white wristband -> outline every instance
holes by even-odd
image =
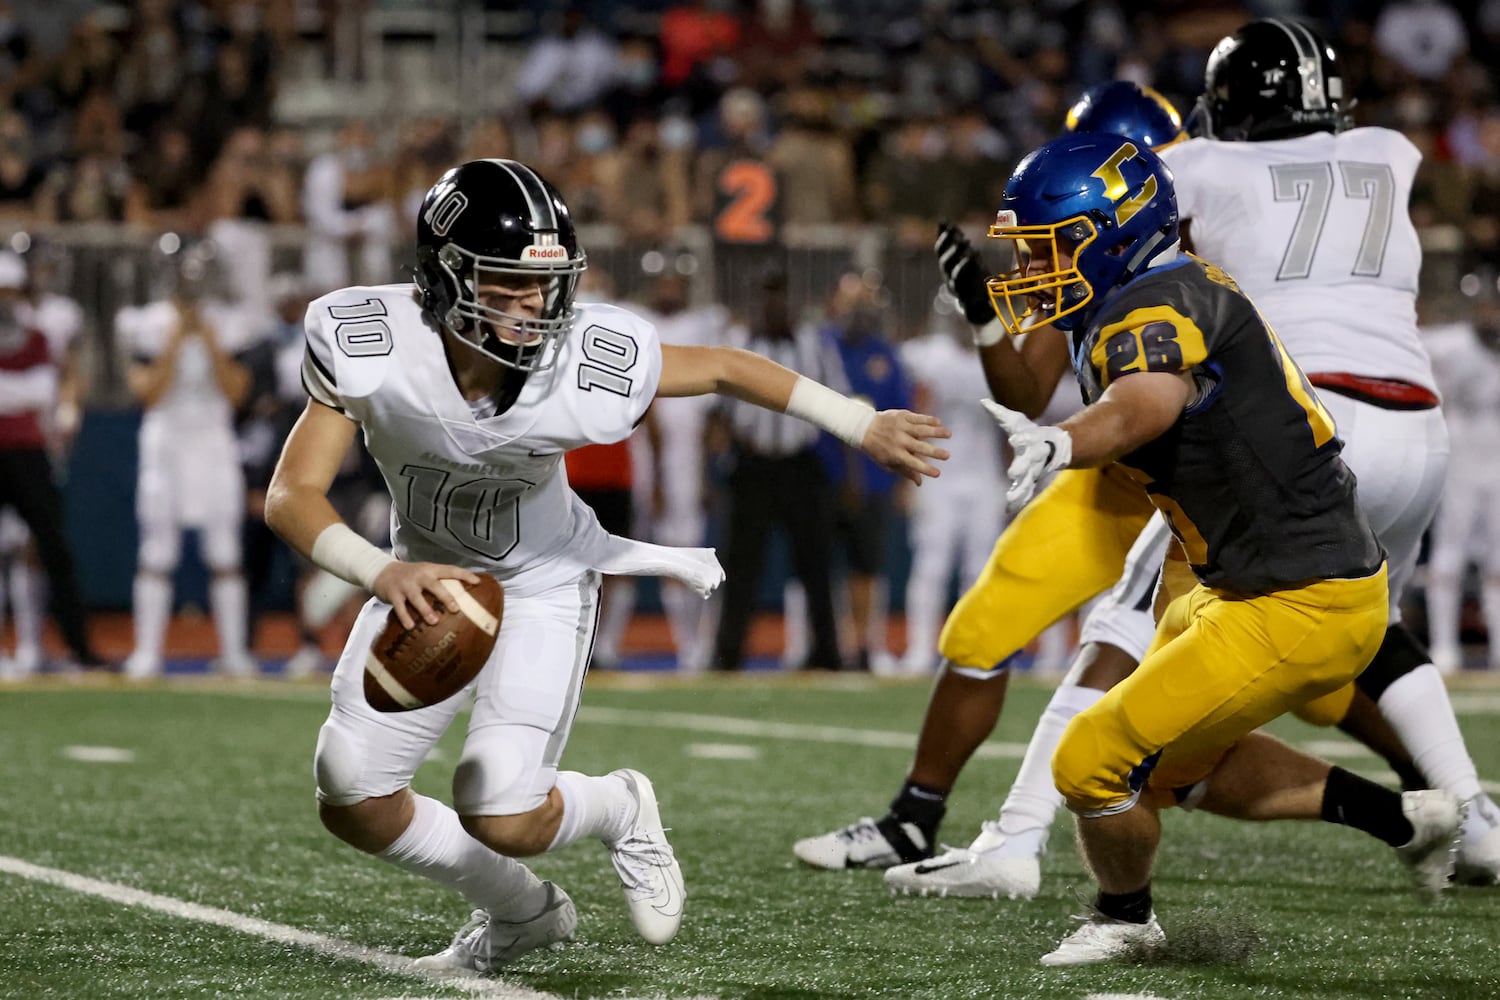
[[[998,318],[990,320],[981,326],[971,326],[971,332],[976,346],[980,348],[991,346],[999,342],[1006,334],[1006,329]]]
[[[786,414],[803,419],[827,431],[853,447],[859,448],[876,412],[870,405],[851,399],[832,389],[804,376],[798,376],[785,409]]]
[[[373,592],[375,579],[388,566],[396,561],[394,557],[368,542],[342,522],[336,522],[323,530],[315,540],[310,556],[314,563],[338,577]]]

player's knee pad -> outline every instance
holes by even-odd
[[[543,760],[550,735],[546,730],[524,725],[497,725],[471,731],[453,778],[453,806],[462,816],[504,816],[530,812],[542,804],[556,780],[556,766],[544,767]]]
[[[319,733],[314,758],[314,770],[319,802],[331,806],[352,806],[369,797],[369,792],[363,786],[363,750],[357,737],[331,718],[325,722]]]
[[[1405,626],[1398,624],[1387,629],[1381,645],[1370,663],[1355,681],[1359,689],[1364,692],[1376,702],[1392,683],[1414,670],[1431,662],[1430,655]]]
[[[1294,715],[1313,725],[1323,727],[1333,727],[1339,725],[1348,714],[1356,692],[1356,684],[1347,684],[1339,689],[1306,703],[1295,710]]]
[[[1146,781],[1160,756],[1159,752],[1123,774],[1108,766],[1109,756],[1102,751],[1108,743],[1098,721],[1088,711],[1074,717],[1065,730],[1051,760],[1054,784],[1070,810],[1082,816],[1105,816],[1125,811],[1135,804]]]
[[[174,571],[178,563],[180,554],[180,530],[175,527],[151,526],[142,524],[137,563],[139,572],[161,575],[169,575]]]
[[[216,574],[237,573],[240,568],[241,556],[240,537],[237,527],[216,525],[205,529],[200,533],[200,539],[204,562],[211,571]]]

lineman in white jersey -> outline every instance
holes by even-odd
[[[662,503],[652,524],[653,537],[664,544],[684,546],[703,545],[706,529],[706,501],[703,490],[706,475],[705,434],[714,403],[704,396],[663,400],[655,405],[656,451],[648,465]],[[663,345],[711,347],[725,345],[730,313],[720,304],[690,307],[688,279],[684,275],[668,269],[654,281],[646,315],[654,323]],[[694,672],[704,670],[711,655],[715,624],[709,603],[698,599],[676,581],[662,581],[661,598],[677,652],[679,669]]]
[[[1451,431],[1452,453],[1442,502],[1434,524],[1425,591],[1433,662],[1444,674],[1458,671],[1462,664],[1459,623],[1464,571],[1472,561],[1482,574],[1481,603],[1489,637],[1489,669],[1500,669],[1500,358],[1494,329],[1480,335],[1473,322],[1465,320],[1423,327],[1423,332],[1443,398],[1443,410]]]
[[[319,736],[315,765],[321,818],[330,831],[351,845],[463,893],[477,909],[446,951],[418,961],[425,968],[488,971],[535,947],[572,938],[577,917],[568,895],[514,860],[591,838],[607,844],[637,930],[652,944],[671,940],[682,918],[683,885],[649,780],[628,768],[598,778],[559,770],[594,632],[600,573],[669,574],[706,594],[723,578],[711,551],[650,546],[607,535],[567,486],[561,454],[574,446],[623,440],[656,397],[724,393],[811,420],[913,479],[938,472],[927,460],[947,457],[929,438],[947,436],[936,419],[899,411],[876,412],[753,354],[725,349],[662,346],[648,321],[608,305],[574,306],[574,292],[586,263],[562,197],[526,166],[510,160],[477,160],[449,170],[427,194],[418,224],[416,284],[350,288],[321,298],[308,309],[306,380],[312,398],[287,443],[267,496],[267,522],[298,551],[376,595],[360,614],[334,676],[331,712]],[[404,624],[433,615],[429,598],[443,578],[471,580],[475,569],[495,575],[508,590],[504,618],[492,658],[472,684],[475,701],[449,807],[408,788],[414,771],[458,712],[462,697],[401,714],[377,714],[363,700],[361,675],[368,648],[391,608]],[[324,493],[356,432],[361,432],[393,495],[394,560],[340,524]]]
[[[1425,780],[1469,803],[1459,876],[1492,881],[1500,871],[1500,811],[1482,791],[1438,671],[1421,645],[1400,622],[1399,602],[1442,494],[1450,448],[1433,376],[1417,327],[1415,304],[1422,253],[1407,207],[1420,153],[1403,135],[1380,127],[1350,128],[1333,49],[1311,29],[1290,20],[1266,19],[1250,23],[1221,41],[1209,58],[1199,112],[1206,135],[1172,147],[1161,154],[1174,172],[1185,246],[1224,268],[1249,295],[1318,391],[1344,442],[1342,457],[1358,478],[1360,503],[1390,558],[1390,626],[1382,647],[1356,684],[1376,705]],[[1346,694],[1342,702],[1315,704],[1329,722],[1343,722],[1352,707]]]
[[[17,309],[23,323],[40,331],[47,340],[50,354],[60,373],[56,393],[41,417],[54,453],[64,452],[77,427],[79,413],[77,396],[78,376],[74,349],[84,321],[83,308],[73,299],[49,289],[50,251],[32,242],[25,256],[26,275],[23,300]],[[8,508],[0,511],[0,564],[4,564],[4,575],[0,582],[0,608],[8,605],[14,625],[15,646],[8,666],[0,662],[0,671],[11,677],[24,677],[36,671],[42,662],[42,622],[46,601],[46,579],[31,550],[31,533],[15,510]]]
[[[252,674],[256,668],[247,648],[247,594],[240,563],[245,491],[233,422],[234,411],[249,391],[249,372],[232,357],[250,346],[254,333],[240,312],[202,296],[214,268],[208,244],[181,250],[174,262],[176,285],[171,297],[138,307],[125,307],[116,317],[117,337],[131,353],[130,388],[145,409],[139,434],[139,456],[136,504],[140,538],[132,598],[135,645],[123,668],[127,678],[144,679],[161,673],[164,641],[172,606],[172,576],[179,563],[183,531],[197,528],[202,556],[212,575],[209,597],[221,649],[216,668],[233,675]]]

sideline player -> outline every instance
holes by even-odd
[[[948,457],[930,439],[948,436],[935,417],[872,409],[747,351],[660,345],[653,326],[622,308],[573,302],[586,261],[562,196],[525,165],[507,160],[477,160],[450,169],[426,195],[418,221],[416,284],[348,288],[317,300],[308,309],[305,378],[312,398],[287,443],[267,497],[267,521],[295,550],[375,594],[354,625],[332,682],[332,710],[320,733],[315,761],[321,819],[330,831],[354,847],[461,892],[477,909],[446,951],[418,961],[429,969],[491,970],[534,948],[573,937],[577,916],[568,895],[515,860],[588,838],[608,845],[637,930],[652,944],[671,940],[682,918],[683,885],[649,779],[628,768],[598,778],[559,769],[595,630],[600,573],[672,575],[706,595],[723,579],[711,550],[666,548],[609,536],[569,489],[561,469],[563,451],[626,438],[655,397],[721,393],[811,421],[913,480],[938,473],[928,460]],[[508,590],[504,620],[490,661],[472,684],[475,700],[453,786],[455,809],[408,789],[413,772],[456,716],[464,697],[400,714],[378,714],[363,700],[361,674],[370,644],[392,608],[402,624],[436,619],[429,599],[444,578],[472,581],[473,569],[494,574]],[[345,452],[360,431],[393,493],[395,559],[341,524],[324,495]]]
[[[134,359],[128,377],[130,389],[145,410],[139,433],[140,448],[136,503],[140,537],[132,599],[135,645],[123,668],[125,676],[139,681],[162,673],[163,645],[173,602],[172,576],[179,562],[183,532],[197,528],[204,560],[212,574],[209,597],[221,651],[215,667],[236,677],[255,673],[257,667],[248,650],[246,585],[241,570],[241,545],[246,493],[233,422],[234,409],[248,396],[251,375],[233,356],[248,347],[253,335],[242,314],[209,296],[215,265],[211,243],[176,249],[169,260],[173,287],[168,297],[141,306],[122,308],[116,318],[116,331]]]

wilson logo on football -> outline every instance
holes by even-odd
[[[543,261],[548,262],[569,260],[568,248],[558,245],[547,246],[534,244],[526,247],[523,251],[520,259],[524,261]]]

